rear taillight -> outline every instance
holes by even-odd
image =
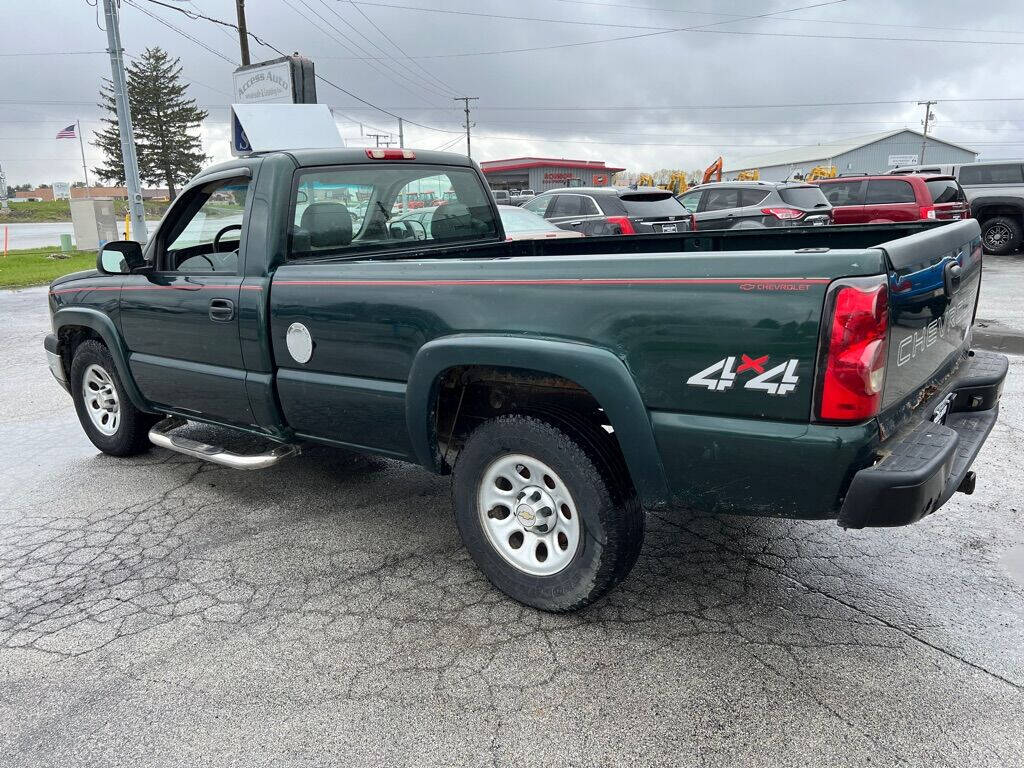
[[[888,292],[884,277],[844,281],[835,285],[830,297],[832,309],[831,324],[824,342],[824,358],[818,409],[818,418],[828,421],[858,422],[874,417],[879,411],[885,375],[888,325]]]
[[[762,214],[766,215],[770,215],[781,220],[791,220],[801,218],[804,214],[804,212],[796,209],[775,207],[762,208]]]
[[[618,226],[619,230],[618,234],[625,235],[632,235],[637,233],[631,221],[626,217],[607,217],[607,222],[611,225]]]
[[[921,206],[920,209],[920,219],[931,219],[933,220],[938,218],[938,212],[934,206]]]

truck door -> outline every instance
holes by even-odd
[[[245,240],[251,181],[247,168],[220,174],[185,191],[173,205],[157,231],[151,248],[155,269],[151,273],[127,276],[121,295],[120,312],[123,336],[130,350],[129,365],[142,394],[152,403],[217,421],[248,426],[254,422],[246,392],[238,323],[238,308],[242,279],[239,254]]]
[[[829,202],[833,207],[833,223],[837,225],[844,224],[858,224],[866,222],[864,200],[864,189],[866,182],[862,180],[841,180],[833,181],[832,180],[819,182],[819,186]]]

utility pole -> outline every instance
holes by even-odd
[[[467,157],[471,157],[471,129],[472,125],[470,121],[470,101],[479,100],[479,97],[455,97],[453,101],[462,101],[464,105],[465,121],[464,125],[466,132]]]
[[[925,160],[925,156],[928,132],[930,123],[933,118],[932,110],[932,106],[937,104],[937,101],[926,101],[924,102],[918,102],[918,106],[926,106],[925,115],[923,123],[923,138],[919,160],[919,164],[923,164]]]
[[[381,139],[390,139],[390,134],[370,133],[364,135],[368,138],[372,138],[375,139],[375,146],[379,148],[382,142]]]
[[[135,145],[120,36],[116,0],[103,0],[106,27],[112,74],[112,82],[117,113],[129,210],[131,221],[131,230],[138,242],[145,243],[148,238],[148,232],[145,221],[138,162]]]
[[[404,130],[403,119],[399,117],[398,120],[398,142],[400,148],[404,148]]]
[[[245,14],[245,0],[235,0],[239,38],[241,61],[242,66],[250,65],[250,60],[247,29]]]

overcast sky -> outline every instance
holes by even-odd
[[[937,99],[935,135],[979,150],[984,159],[1024,155],[1024,86],[1021,82],[1024,29],[1020,0],[843,0],[638,0],[312,0],[247,0],[249,30],[283,50],[300,52],[315,60],[317,73],[371,103],[425,127],[406,124],[406,146],[466,151],[460,136],[461,109],[451,99],[457,95],[480,96],[474,106],[473,157],[482,160],[531,155],[599,160],[637,170],[703,168],[721,153],[727,162],[775,150],[901,127],[920,128],[920,99]],[[78,143],[53,139],[58,130],[80,118],[88,140],[99,124],[95,101],[102,78],[110,75],[105,33],[96,25],[96,10],[84,0],[2,0],[0,31],[0,160],[11,184],[81,180]],[[211,112],[202,132],[206,150],[216,161],[229,157],[227,121],[232,71],[240,56],[234,32],[143,0],[122,3],[122,37],[128,55],[157,44],[181,59],[192,95]],[[395,119],[319,82],[318,99],[333,106],[343,135],[353,143],[364,132],[398,132]],[[234,0],[164,0],[233,23]],[[252,61],[275,58],[275,52],[252,42]],[[100,160],[96,149],[85,145],[90,168]],[[134,5],[195,38],[191,41]],[[997,97],[1006,101],[956,101]],[[770,106],[844,103],[836,106]]]

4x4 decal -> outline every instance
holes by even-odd
[[[721,392],[733,387],[739,375],[748,371],[757,374],[743,382],[743,389],[763,391],[771,395],[785,395],[795,390],[800,380],[796,373],[799,359],[791,359],[767,369],[768,355],[752,357],[742,353],[740,364],[736,366],[736,356],[730,356],[718,361],[687,379],[687,384]]]

